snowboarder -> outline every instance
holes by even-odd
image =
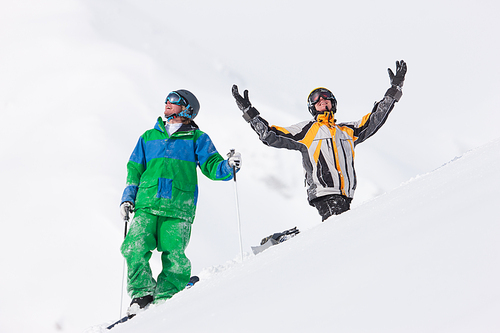
[[[128,210],[135,211],[134,219],[122,245],[121,251],[127,262],[127,290],[132,299],[127,315],[132,316],[152,302],[158,303],[169,298],[186,287],[191,277],[191,263],[184,253],[190,239],[191,228],[195,215],[198,194],[197,175],[197,165],[201,169],[202,173],[210,179],[227,181],[233,178],[233,167],[237,172],[241,166],[241,153],[235,153],[226,160],[218,153],[208,135],[200,130],[193,120],[198,114],[200,107],[198,99],[188,90],[171,91],[166,98],[164,115],[166,121],[159,117],[154,128],[147,131],[140,137],[127,165],[127,179],[120,206],[121,215],[126,216]],[[149,263],[154,248],[161,252],[162,270],[155,281]]]
[[[402,97],[402,88],[407,68],[406,63],[402,60],[396,62],[396,74],[388,68],[391,86],[386,92],[382,100],[376,103],[371,112],[358,121],[337,124],[334,117],[337,110],[337,102],[331,91],[325,88],[316,88],[309,95],[307,101],[309,111],[314,118],[288,127],[269,126],[268,122],[258,115],[260,114],[250,103],[247,89],[241,97],[235,84],[232,88],[232,93],[239,108],[243,113],[243,118],[248,122],[264,144],[278,148],[283,148],[301,151],[307,187],[308,203],[316,208],[324,221],[331,216],[340,214],[350,209],[350,205],[357,185],[357,181],[354,166],[354,149],[356,145],[364,141],[377,132],[387,119],[395,104]]]

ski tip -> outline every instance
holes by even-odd
[[[123,323],[127,321],[133,317],[134,316],[129,316],[127,315],[116,322],[107,327],[107,330],[109,330],[113,328],[117,325],[121,323]]]

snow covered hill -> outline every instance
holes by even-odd
[[[166,303],[152,308],[113,330],[117,333],[148,332],[257,332],[262,331],[297,332],[500,332],[500,310],[500,247],[499,243],[500,225],[496,217],[500,182],[498,167],[500,160],[500,139],[491,143],[469,152],[429,174],[419,177],[340,216],[334,218],[256,256],[247,256],[243,263],[230,263],[225,267],[214,267],[203,272],[201,281],[193,288],[180,293]],[[98,326],[90,328],[86,332],[106,332]]]
[[[488,230],[484,225],[497,216],[491,201],[498,197],[494,176],[486,163],[470,164],[473,176],[461,177],[450,170],[478,152],[470,153],[442,168],[448,177],[463,178],[461,183],[450,182],[429,192],[426,179],[437,177],[434,173],[400,185],[498,137],[495,125],[500,122],[500,47],[492,41],[500,39],[499,1],[463,1],[425,0],[403,3],[393,0],[342,2],[289,0],[213,1],[105,0],[0,1],[0,265],[0,333],[76,333],[119,316],[123,258],[119,252],[124,226],[117,210],[125,182],[125,165],[140,134],[151,127],[163,110],[166,93],[184,87],[196,94],[202,106],[196,122],[209,134],[222,155],[234,148],[242,153],[243,165],[238,182],[243,245],[246,252],[268,234],[295,226],[302,230],[300,237],[241,263],[230,261],[239,255],[233,182],[211,182],[200,176],[200,199],[188,252],[195,273],[204,279],[197,288],[168,302],[189,309],[199,303],[201,318],[189,324],[210,326],[210,317],[220,325],[255,328],[241,317],[265,324],[273,317],[273,325],[298,323],[315,309],[316,319],[356,316],[375,319],[397,321],[401,313],[386,303],[419,293],[423,282],[435,280],[438,287],[448,278],[449,289],[467,280],[459,269],[467,270],[470,256],[491,243],[474,233]],[[358,121],[388,89],[387,68],[402,58],[409,64],[403,96],[384,126],[372,139],[356,147],[356,169],[360,180],[351,212],[323,225],[318,214],[307,202],[299,153],[265,147],[243,119],[231,95],[232,83],[250,91],[251,101],[271,124],[287,126],[309,118],[305,98],[314,87],[327,86],[337,95],[339,121]],[[410,235],[384,239],[384,228],[416,236],[402,245],[420,244],[415,254],[393,242]],[[442,267],[439,275],[431,251],[465,261],[463,265]],[[497,291],[484,280],[497,275],[491,272],[476,276],[469,287],[490,289],[493,309]],[[318,293],[326,297],[309,302],[322,279],[344,287]],[[470,274],[481,273],[486,255],[478,259]],[[167,304],[150,312],[176,313],[175,306]],[[472,308],[449,322],[456,322],[480,312]],[[457,248],[451,240],[466,233],[470,236]],[[440,303],[432,302],[424,307],[407,308],[417,314]],[[456,309],[462,301],[454,294],[447,297]],[[451,225],[445,236],[431,229]],[[411,284],[403,286],[394,283],[409,275]],[[394,264],[394,254],[405,253],[405,260]],[[153,271],[158,272],[158,256],[152,258]],[[381,274],[386,266],[402,269]],[[233,314],[226,310],[240,298]],[[436,250],[434,236],[443,238]],[[399,249],[387,253],[391,244]],[[365,303],[355,301],[366,294]],[[451,200],[445,190],[458,197]],[[480,303],[482,293],[473,296]],[[123,308],[131,301],[125,296]],[[400,203],[408,192],[408,202]]]

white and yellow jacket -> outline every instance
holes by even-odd
[[[356,145],[364,141],[377,132],[380,127],[384,124],[395,103],[395,99],[386,95],[383,100],[375,104],[373,110],[359,121],[336,124],[333,115],[329,112],[316,116],[316,120],[306,121],[287,127],[270,126],[266,120],[258,116],[249,121],[251,126],[258,134],[261,141],[268,146],[301,151],[309,202],[316,198],[333,194],[338,194],[353,198],[357,183],[354,165],[354,149]]]

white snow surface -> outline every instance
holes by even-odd
[[[268,330],[298,332],[500,332],[499,233],[498,219],[500,143],[495,125],[500,122],[500,68],[498,2],[485,0],[452,2],[425,0],[409,4],[392,0],[335,2],[195,0],[174,3],[156,0],[19,0],[0,2],[0,220],[2,232],[0,246],[0,332],[103,332],[105,326],[118,318],[131,300],[126,296],[120,307],[123,260],[119,252],[124,226],[117,209],[126,178],[126,163],[139,136],[153,125],[163,111],[165,94],[174,89],[189,89],[202,102],[197,124],[212,138],[221,155],[234,148],[242,153],[243,165],[237,182],[244,256],[240,261],[234,182],[212,182],[200,175],[200,199],[188,254],[200,283],[114,329],[118,332],[249,332]],[[250,99],[269,123],[286,126],[309,118],[304,99],[313,88],[326,85],[337,96],[339,121],[359,120],[390,86],[386,69],[402,58],[408,62],[404,94],[381,131],[356,148],[356,166],[359,184],[351,211],[322,223],[316,211],[307,204],[299,153],[265,147],[242,118],[230,93],[233,82],[250,91]],[[296,226],[302,231],[297,237],[254,256],[249,249],[267,235]],[[155,273],[161,267],[156,254],[151,261]]]
[[[497,165],[500,161],[500,139],[474,150],[435,171],[411,181],[354,209],[300,234],[294,238],[238,263],[203,271],[201,281],[191,289],[181,292],[165,303],[149,309],[127,323],[112,329],[116,332],[256,332],[260,331],[299,332],[495,332],[499,330],[500,296],[499,244],[500,226],[495,216],[500,178]],[[105,327],[91,327],[87,332],[106,332]]]

